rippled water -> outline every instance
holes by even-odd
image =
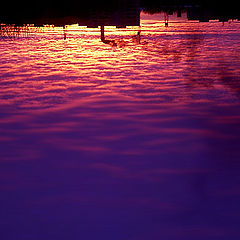
[[[106,38],[117,40],[117,47],[101,43],[99,29],[86,29],[75,26],[67,27],[67,39],[63,40],[63,29],[46,27],[34,32],[14,38],[2,35],[0,42],[0,167],[1,190],[0,197],[1,208],[0,229],[3,240],[78,239],[91,240],[96,239],[135,240],[158,239],[168,240],[191,239],[238,239],[240,235],[238,227],[240,218],[240,180],[239,169],[240,151],[239,147],[240,133],[240,23],[236,21],[223,24],[218,22],[200,23],[183,20],[170,22],[168,28],[156,17],[143,15],[140,44],[137,36],[138,28],[118,29],[110,28],[106,30]]]

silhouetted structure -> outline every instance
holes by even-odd
[[[143,10],[149,13],[154,13],[163,11],[170,15],[174,11],[178,12],[178,16],[180,16],[182,10],[187,10],[189,19],[204,21],[212,19],[218,19],[221,21],[226,21],[230,19],[240,19],[237,2],[234,0],[229,0],[227,2],[212,0],[98,0],[92,1],[70,0],[66,3],[55,0],[41,0],[41,2],[26,0],[16,2],[8,1],[1,2],[0,15],[0,23],[13,24],[20,26],[27,24],[33,24],[36,26],[47,24],[52,24],[60,26],[77,23],[80,25],[86,25],[90,27],[94,27],[106,25],[113,25],[119,27],[132,26],[136,26],[140,24],[140,10]]]
[[[114,26],[122,28],[124,28],[127,26],[139,26],[140,24],[140,8],[139,1],[137,0],[119,0],[115,2],[115,7],[112,9],[101,9],[99,12],[99,9],[94,8],[90,9],[90,13],[89,15],[90,17],[86,19],[85,25],[89,27],[108,26]]]
[[[224,11],[223,9],[216,8],[212,8],[194,7],[191,7],[187,8],[187,18],[190,20],[198,20],[201,22],[207,22],[210,20],[216,20],[216,19],[222,22],[225,22],[232,19],[237,19],[239,20],[240,18],[237,12],[236,13],[234,9],[232,12],[228,11]]]
[[[140,24],[140,9],[139,0],[116,0],[112,1],[108,0],[98,1],[83,1],[85,2],[70,0],[66,3],[62,2],[42,0],[41,3],[21,1],[22,2],[12,3],[4,2],[1,7],[0,12],[0,23],[13,24],[17,25],[32,24],[36,26],[47,24],[53,24],[56,26],[61,26],[71,24],[85,25],[91,27],[97,27],[103,25],[113,25],[118,27],[137,26]]]
[[[240,19],[240,14],[238,9],[239,9],[237,1],[233,0],[226,1],[206,0],[160,0],[162,1],[154,0],[141,0],[141,5],[144,11],[152,14],[162,12],[164,12],[170,15],[174,12],[177,12],[178,17],[182,16],[181,15],[181,11],[187,11],[187,15],[189,20],[198,20],[202,22],[208,21],[210,20],[217,19],[222,22],[227,21],[233,19]]]

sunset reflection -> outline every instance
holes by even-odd
[[[28,35],[8,36],[4,31],[0,39],[0,163],[2,231],[5,239],[87,239],[145,240],[150,239],[177,240],[208,239],[238,239],[240,233],[238,229],[239,217],[239,177],[240,95],[239,21],[227,22],[224,26],[220,21],[203,22],[187,21],[187,13],[183,12],[180,17],[175,13],[169,16],[167,28],[162,13],[154,15],[141,13],[140,26],[128,27],[104,27],[104,40],[101,36],[101,26],[94,28],[78,25],[33,27],[28,25]]]

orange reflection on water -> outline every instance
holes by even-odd
[[[44,34],[34,33],[31,37],[15,39],[13,43],[9,40],[1,41],[1,76],[2,80],[1,99],[1,104],[18,104],[21,108],[28,109],[53,107],[66,103],[72,99],[90,97],[94,102],[94,96],[106,96],[111,95],[131,98],[133,102],[173,102],[179,104],[185,104],[193,100],[200,103],[205,103],[215,99],[205,95],[211,94],[210,88],[214,88],[218,93],[218,100],[222,102],[229,97],[235,99],[239,92],[239,82],[233,79],[239,75],[238,69],[239,59],[237,52],[239,47],[234,39],[238,22],[223,26],[218,22],[210,23],[172,22],[167,29],[163,26],[161,21],[152,18],[152,24],[143,18],[142,22],[140,43],[136,43],[135,38],[137,30],[129,28],[127,30],[111,28],[106,28],[106,37],[124,42],[120,47],[112,47],[101,42],[99,30],[86,29],[78,26],[68,27],[66,41],[63,40],[63,30],[59,28],[52,29],[49,34],[47,27]]]
[[[184,185],[186,179],[191,178],[193,182],[207,178],[208,173],[215,172],[222,168],[227,168],[230,172],[239,157],[238,143],[239,137],[239,84],[240,68],[239,21],[223,25],[218,22],[204,23],[170,20],[168,29],[165,26],[161,15],[161,19],[143,19],[140,28],[119,29],[115,28],[105,28],[105,39],[115,40],[117,44],[113,46],[101,42],[100,29],[92,29],[76,26],[68,26],[65,30],[67,37],[64,41],[64,30],[60,28],[45,27],[24,37],[0,39],[0,101],[1,111],[0,126],[1,158],[1,162],[41,160],[38,162],[53,161],[56,168],[78,169],[82,173],[96,171],[96,176],[106,172],[115,179],[129,179],[160,184],[161,180],[164,184],[170,179],[181,178]],[[141,203],[156,200],[149,198],[138,198],[134,195],[133,199]],[[102,183],[107,184],[108,179],[102,178]],[[100,177],[92,180],[96,184]],[[66,196],[67,201],[73,199]],[[161,185],[163,190],[168,191]]]

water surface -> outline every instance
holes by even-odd
[[[148,16],[142,13],[141,28],[141,40],[138,36],[139,28],[116,29],[107,27],[106,38],[115,39],[117,46],[101,43],[99,30],[70,25],[66,31],[67,37],[64,41],[63,29],[47,27],[16,37],[2,36],[0,40],[0,189],[1,235],[3,240],[77,239],[92,240],[98,239],[133,240],[158,239],[166,240],[193,239],[239,239],[240,201],[239,149],[240,131],[240,37],[239,22],[235,21],[223,24],[217,21],[206,23],[173,18],[167,29],[161,16]]]

